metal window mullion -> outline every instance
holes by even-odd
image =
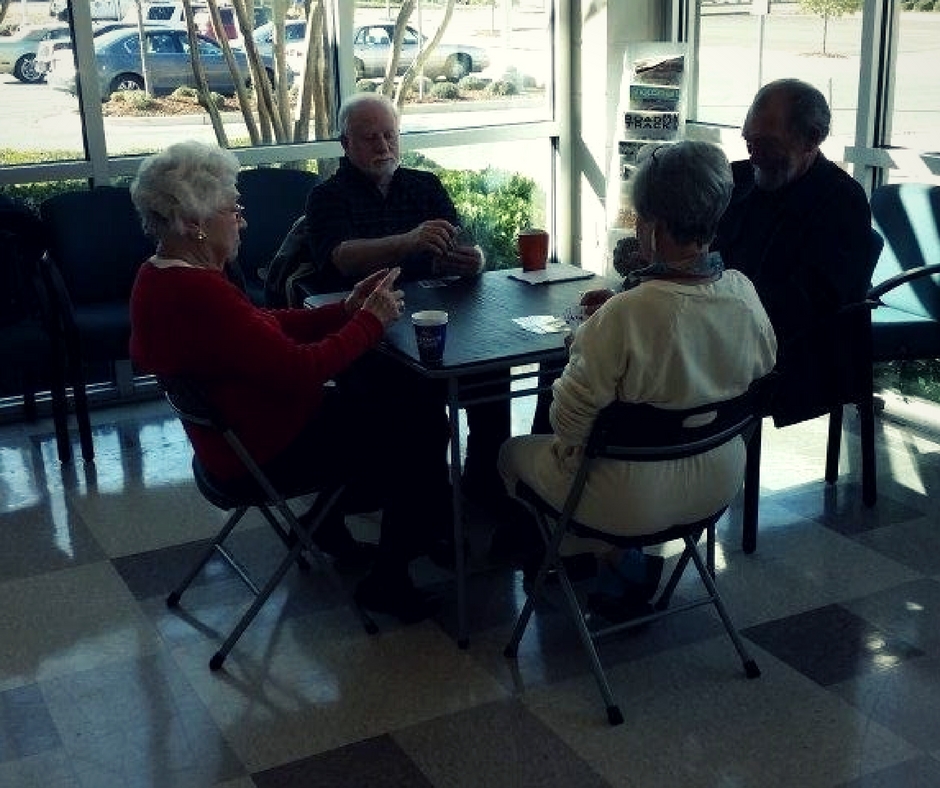
[[[855,143],[855,149],[879,149],[889,144],[893,110],[895,73],[898,39],[898,0],[866,0],[863,11],[863,17]],[[853,175],[869,192],[885,181],[883,169],[858,161],[853,168]]]
[[[109,171],[100,88],[98,83],[96,59],[90,7],[90,3],[73,0],[70,2],[73,49],[76,71],[76,85],[79,95],[79,112],[82,119],[82,131],[85,154],[91,165],[91,179],[94,184],[108,183]]]

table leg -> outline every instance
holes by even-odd
[[[466,558],[464,548],[464,525],[462,508],[460,441],[458,382],[457,377],[449,377],[448,382],[448,405],[450,429],[450,438],[452,498],[457,596],[458,632],[458,648],[465,649],[469,648],[469,641],[466,602]]]

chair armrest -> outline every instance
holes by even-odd
[[[940,264],[929,264],[904,271],[883,281],[868,291],[868,299],[874,302],[875,306],[882,304],[881,297],[888,292],[903,284],[922,277],[940,273]]]

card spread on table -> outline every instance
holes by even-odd
[[[564,318],[560,318],[549,315],[534,315],[515,318],[512,320],[525,330],[538,334],[557,333],[570,330],[568,325]]]
[[[452,275],[434,279],[428,279],[418,280],[417,284],[423,288],[436,288],[449,286],[451,283],[460,279],[459,275]]]

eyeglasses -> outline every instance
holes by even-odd
[[[245,210],[243,206],[237,203],[236,202],[233,206],[220,208],[218,212],[221,213],[233,213],[236,219],[242,219],[244,216],[244,212]]]

